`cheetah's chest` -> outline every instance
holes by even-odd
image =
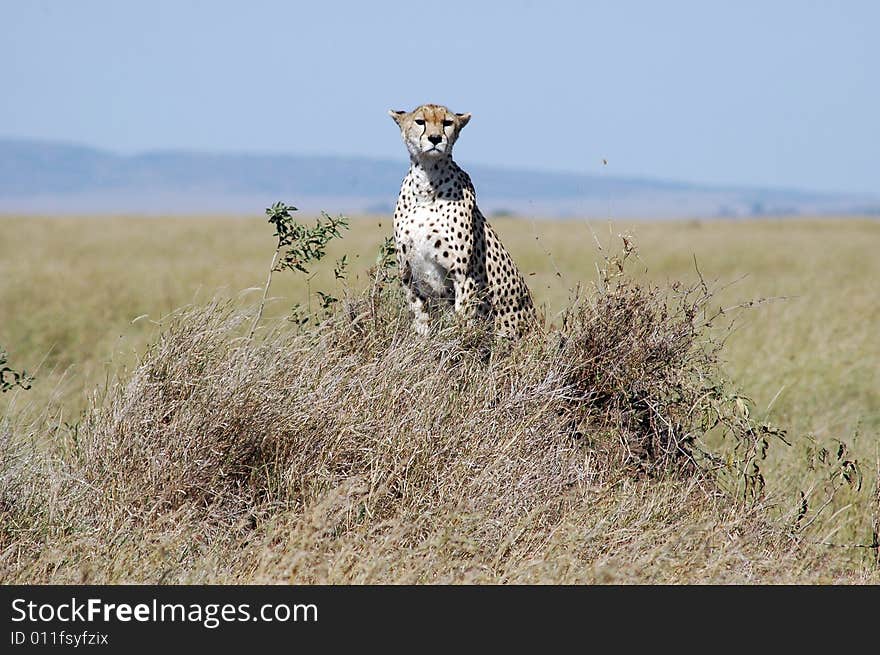
[[[438,212],[430,205],[417,205],[405,216],[401,219],[398,229],[398,246],[403,256],[403,261],[408,264],[413,283],[424,296],[449,299],[453,296],[453,283],[448,269],[441,256],[448,238],[448,231],[441,220]]]

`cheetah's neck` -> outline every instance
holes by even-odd
[[[450,178],[454,178],[456,173],[460,170],[451,157],[446,157],[439,160],[420,160],[412,157],[409,174],[412,184],[412,191],[418,201],[430,201],[436,198],[445,183],[449,182]]]

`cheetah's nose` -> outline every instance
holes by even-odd
[[[442,135],[430,135],[432,136],[428,136],[428,140],[433,144],[435,145],[439,144],[442,140]]]

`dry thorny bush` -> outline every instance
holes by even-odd
[[[807,509],[773,522],[764,510],[761,464],[770,440],[784,434],[749,418],[746,403],[722,381],[717,363],[720,340],[712,337],[708,285],[662,288],[634,282],[623,270],[631,249],[627,240],[622,254],[607,259],[594,290],[576,295],[557,326],[535,331],[516,342],[495,342],[483,327],[443,321],[429,339],[413,334],[395,284],[379,268],[367,293],[341,303],[332,316],[311,329],[277,325],[250,339],[247,330],[255,310],[220,302],[175,313],[135,369],[96,394],[79,423],[55,425],[46,441],[45,423],[32,425],[24,439],[21,426],[5,423],[0,477],[0,577],[20,581],[245,581],[286,579],[297,582],[690,580],[701,570],[707,579],[754,579],[770,549],[785,556],[797,548]],[[855,464],[839,456],[833,471]]]

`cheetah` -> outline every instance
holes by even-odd
[[[456,313],[468,319],[484,318],[492,321],[495,334],[504,337],[517,337],[533,322],[535,313],[529,289],[512,258],[477,206],[475,190],[470,178],[452,159],[452,149],[462,129],[471,119],[470,113],[452,113],[446,107],[426,103],[409,112],[390,110],[389,114],[399,127],[410,156],[411,166],[402,183],[394,214],[394,233],[399,273],[414,317],[413,327],[418,334],[429,334],[430,307],[452,305]]]

